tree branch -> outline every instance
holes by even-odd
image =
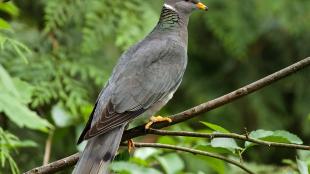
[[[76,153],[72,155],[57,161],[51,163],[46,165],[35,168],[29,171],[24,173],[25,174],[50,174],[58,172],[67,168],[73,166],[77,163],[78,159],[79,159],[80,153]]]
[[[226,162],[234,165],[240,168],[250,174],[254,174],[254,172],[253,172],[245,166],[239,162],[228,158],[227,157],[204,151],[194,149],[183,147],[176,146],[163,144],[153,143],[135,143],[135,147],[146,147],[161,148],[175,150],[192,153],[192,154],[197,155],[201,155],[210,157],[214,158],[219,159]]]
[[[238,89],[230,93],[215,99],[174,115],[171,117],[172,121],[171,123],[156,123],[151,126],[154,128],[159,129],[182,122],[195,117],[200,114],[204,113],[217,108],[226,104],[234,101],[239,98],[243,97],[252,93],[273,83],[307,67],[310,65],[310,57],[308,57],[279,71],[274,73],[259,80],[255,82]],[[65,168],[72,166],[77,162],[79,153],[75,154],[70,156],[52,163],[48,164],[49,165],[39,167],[26,172],[26,174],[48,174],[63,170]],[[147,134],[144,128],[144,125],[142,125],[131,129],[124,132],[122,140],[124,141],[133,138]]]
[[[176,131],[159,130],[153,129],[151,129],[147,131],[147,134],[159,135],[166,136],[178,136],[193,137],[210,138],[208,139],[219,138],[230,138],[237,139],[250,142],[261,145],[269,146],[270,147],[272,146],[277,147],[290,148],[304,150],[310,150],[310,146],[302,145],[298,144],[294,144],[282,143],[272,142],[256,139],[249,137],[245,135],[242,135],[234,133],[198,133],[194,132]]]
[[[306,150],[310,150],[310,146],[295,144],[280,143],[272,142],[265,141],[252,138],[249,137],[244,135],[240,135],[235,133],[198,133],[194,132],[176,131],[171,131],[161,130],[151,129],[147,131],[147,134],[159,135],[164,136],[178,136],[193,137],[210,138],[208,139],[217,138],[229,138],[238,139],[240,140],[252,142],[261,145],[265,145],[269,147],[273,146],[276,147],[280,147],[297,149]],[[36,168],[26,173],[27,174],[34,174],[34,173],[38,174],[49,173],[53,173],[59,171],[76,163],[79,157],[79,153],[77,153],[73,155],[64,159],[54,162],[42,167]],[[145,143],[135,143],[136,148],[137,147],[154,147],[153,144]],[[209,153],[207,151],[204,155],[216,158],[216,157],[209,155],[205,155]],[[164,148],[168,146],[160,144]],[[190,149],[192,150],[190,151],[194,150],[196,149]],[[217,154],[213,154],[211,155],[215,155]],[[227,162],[229,161],[223,160]]]
[[[308,57],[279,71],[278,71],[259,80],[220,97],[197,106],[177,114],[171,116],[172,122],[168,122],[154,123],[151,128],[159,129],[173,125],[188,120],[197,116],[200,114],[210,111],[224,105],[232,102],[240,98],[250,94],[257,91],[262,88],[268,86],[273,83],[277,82],[277,81],[286,77],[309,66],[310,64],[310,57]],[[125,132],[122,140],[126,140],[147,134],[144,128],[145,124],[140,126],[136,127],[126,131]]]

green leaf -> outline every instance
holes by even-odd
[[[218,125],[207,122],[202,122],[201,120],[202,125],[203,124],[209,128],[215,131],[223,133],[229,133],[229,131],[222,127]]]
[[[113,162],[111,165],[111,169],[115,172],[121,174],[162,174],[159,171],[151,168],[147,168],[139,165],[127,162]]]
[[[40,118],[36,113],[30,110],[24,105],[15,97],[6,93],[1,92],[0,95],[0,112],[4,112],[8,117],[8,118],[20,127],[26,127],[32,129],[48,132],[49,128],[53,128],[53,127],[49,122],[44,119]]]
[[[219,147],[215,147],[211,146],[211,143],[203,143],[205,144],[200,144],[196,146],[195,145],[195,149],[196,149],[209,152],[213,153],[226,154],[233,154],[232,150],[230,149]]]
[[[185,166],[181,158],[175,153],[171,153],[163,156],[157,156],[156,159],[157,159],[164,170],[166,174],[175,174],[183,170]]]
[[[31,101],[32,97],[32,94],[34,90],[34,87],[28,83],[19,79],[20,78],[14,78],[12,79],[16,89],[18,92],[19,101],[24,104],[29,104],[32,100]]]
[[[0,34],[0,50],[3,50],[4,49],[4,45],[7,41],[7,38]]]
[[[227,149],[233,152],[235,152],[235,150],[241,150],[242,148],[238,146],[235,140],[231,138],[215,138],[211,140],[211,146],[214,147],[219,147]]]
[[[0,29],[10,29],[11,27],[9,23],[4,20],[5,19],[0,18]]]
[[[16,97],[19,97],[19,94],[14,84],[12,79],[8,73],[0,63],[0,89],[5,91],[8,92]]]
[[[249,135],[249,137],[256,139],[259,139],[271,142],[286,143],[302,144],[303,143],[301,139],[297,136],[289,132],[283,130],[273,131],[260,130],[262,129],[254,131],[252,131]],[[246,142],[245,145],[247,148],[254,145],[256,144],[250,142]]]
[[[208,166],[211,168],[219,174],[223,174],[228,173],[224,171],[226,170],[225,168],[225,163],[223,161],[216,159],[215,159],[211,157],[202,157]]]
[[[40,118],[37,114],[29,109],[26,104],[30,101],[31,95],[31,88],[28,84],[17,79],[15,80],[19,90],[22,91],[21,93],[18,91],[12,79],[5,69],[0,65],[0,112],[4,112],[8,117],[12,121],[20,127],[27,127],[27,128],[39,130],[47,132],[49,128],[53,127],[49,122],[44,119]]]
[[[28,140],[23,141],[19,140],[16,136],[7,131],[4,131],[0,126],[0,163],[2,167],[5,167],[5,164],[7,161],[11,170],[11,173],[16,174],[20,173],[17,165],[13,158],[11,153],[12,153],[16,152],[17,148],[26,147],[35,147],[36,145],[37,144],[32,141]]]
[[[286,142],[297,144],[303,144],[303,142],[298,136],[287,131],[282,130],[278,130],[274,132],[273,136],[280,137],[282,137],[288,141]]]
[[[242,148],[238,146],[235,140],[231,138],[215,138],[213,139],[212,139],[210,144],[206,145],[203,145],[205,150],[211,152],[223,153],[227,153],[227,151],[230,153],[235,153],[237,149],[238,150],[241,150]],[[208,122],[200,122],[209,128],[217,132],[225,133],[229,133],[229,131],[222,127],[218,125],[213,124]]]
[[[1,144],[3,145],[7,145],[15,149],[16,148],[33,147],[37,147],[37,145],[34,141],[28,140],[24,140],[22,141],[18,139],[18,138],[14,136],[15,137],[10,136],[13,134],[8,133],[6,132],[7,136],[6,134],[5,140],[6,139],[5,141],[1,139],[1,138],[5,138],[4,137],[0,137],[0,140]]]
[[[17,7],[11,2],[7,2],[5,3],[0,3],[0,11],[6,12],[7,13],[14,17],[18,16],[19,15],[19,11]]]
[[[250,132],[249,137],[258,139],[266,137],[271,136],[273,135],[273,131],[269,131],[260,129],[255,131]]]
[[[4,36],[0,34],[0,49],[4,49],[7,44],[10,44],[12,48],[13,48],[15,52],[19,57],[23,59],[26,64],[28,63],[28,58],[27,60],[26,54],[31,54],[32,52],[27,46],[22,43],[18,41]]]
[[[186,166],[186,171],[203,171],[207,174],[214,173],[219,174],[223,174],[230,173],[226,171],[226,166],[225,162],[222,161],[211,157],[197,155],[187,154],[182,154],[182,157],[185,158]],[[211,171],[210,172],[210,167],[213,170]],[[213,172],[214,171],[216,172]]]
[[[134,157],[139,158],[145,160],[152,156],[161,152],[162,151],[155,148],[138,148],[140,149],[136,149],[134,155]]]
[[[16,148],[33,147],[37,147],[38,146],[37,143],[31,140],[22,140],[24,141],[19,141],[12,143]]]
[[[26,59],[25,53],[31,53],[31,52],[28,47],[27,47],[21,43],[14,40],[10,40],[10,43],[12,47],[13,47],[15,51],[19,56],[21,58],[25,61],[24,62],[28,64],[29,63],[27,57]]]
[[[305,161],[304,161],[297,159],[297,166],[300,173],[301,174],[309,174],[309,171],[308,166]]]

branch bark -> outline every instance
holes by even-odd
[[[308,57],[279,71],[278,71],[259,80],[236,90],[232,92],[215,99],[174,115],[171,117],[172,121],[171,123],[156,123],[152,125],[152,128],[159,129],[173,125],[187,120],[195,117],[201,114],[217,108],[231,102],[235,101],[235,100],[250,94],[261,89],[286,77],[309,66],[310,64],[310,57]],[[49,165],[39,167],[26,172],[26,174],[48,174],[63,170],[65,168],[73,166],[78,160],[78,153],[58,161],[48,164]],[[145,125],[142,125],[131,129],[124,132],[122,140],[124,141],[130,139],[147,134],[144,128]]]
[[[250,174],[254,174],[254,172],[253,172],[241,163],[237,161],[227,158],[227,157],[204,151],[194,149],[183,147],[176,146],[163,144],[153,143],[135,143],[135,147],[145,147],[162,148],[167,149],[180,151],[187,152],[191,153],[195,155],[201,155],[210,157],[214,158],[219,159],[226,162],[234,165],[240,168],[246,172]]]
[[[310,56],[300,61],[285,68],[263,78],[250,84],[236,90],[232,92],[222,96],[215,99],[199,105],[177,114],[171,116],[172,122],[169,123],[167,122],[156,123],[151,126],[155,129],[160,129],[166,127],[191,119],[201,114],[212,110],[224,105],[232,102],[240,98],[250,94],[259,90],[288,76],[293,74],[298,71],[299,71],[310,65]],[[143,127],[146,125],[142,125],[131,129],[125,132],[123,136],[123,140],[127,140],[133,138],[147,134]]]
[[[260,145],[264,145],[269,147],[273,146],[274,147],[279,147],[296,149],[305,150],[310,150],[310,146],[297,144],[282,143],[272,142],[256,139],[249,137],[245,135],[235,134],[237,133],[198,133],[194,132],[176,131],[159,130],[153,129],[151,129],[146,132],[149,134],[167,136],[178,136],[193,137],[210,138],[208,139],[219,138],[230,138],[237,139],[254,143]]]
[[[51,163],[46,165],[35,168],[29,171],[24,173],[25,174],[50,174],[58,172],[63,170],[69,167],[74,166],[77,162],[79,158],[80,154],[81,153],[77,153],[72,155],[57,161]]]

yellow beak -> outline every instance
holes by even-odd
[[[208,9],[208,7],[202,3],[200,2],[196,4],[197,8],[203,10],[207,11]]]

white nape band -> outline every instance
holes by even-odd
[[[165,3],[164,6],[165,7],[176,12],[178,11],[173,7],[170,5]]]

